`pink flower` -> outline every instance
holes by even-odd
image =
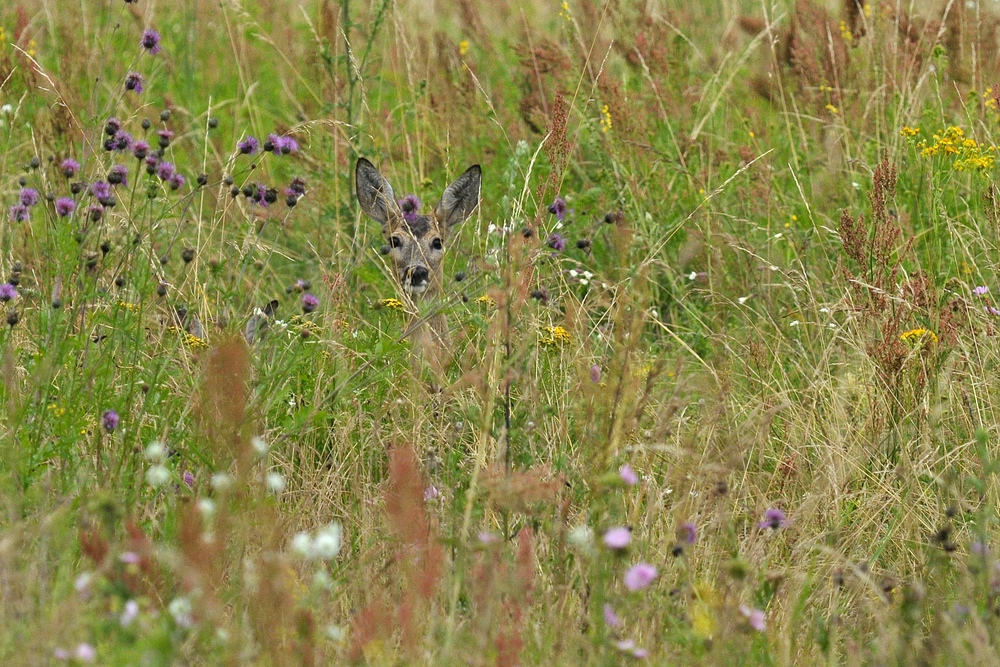
[[[96,657],[96,649],[92,646],[86,643],[81,643],[76,648],[74,652],[76,659],[82,662],[93,662]]]
[[[645,589],[656,579],[658,572],[656,567],[647,563],[640,562],[627,570],[624,577],[624,583],[627,589],[634,592]]]
[[[609,528],[604,534],[603,539],[604,543],[608,548],[616,550],[624,549],[630,544],[631,538],[631,529],[623,526]]]
[[[746,606],[747,605],[740,605],[739,610],[742,615],[747,618],[750,626],[759,632],[764,632],[766,629],[766,619],[764,611]]]
[[[129,551],[121,554],[119,558],[120,561],[125,564],[138,564],[140,561],[140,556],[134,552]]]
[[[612,628],[618,628],[622,626],[622,622],[610,604],[604,603],[602,611],[604,620],[607,625]]]
[[[440,494],[438,489],[435,486],[431,485],[424,490],[424,501],[427,502],[438,499]]]
[[[630,486],[637,484],[639,480],[637,475],[633,469],[627,463],[620,468],[619,473],[620,478],[624,481],[624,483]]]
[[[637,646],[634,640],[630,639],[627,639],[615,642],[615,646],[618,650],[631,655],[633,657],[639,659],[643,659],[647,658],[649,654],[648,650]]]
[[[590,374],[590,378],[592,382],[596,384],[600,381],[601,377],[601,369],[599,365],[595,364],[591,367]]]

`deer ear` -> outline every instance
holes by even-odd
[[[435,211],[435,215],[440,223],[449,227],[462,222],[467,219],[477,206],[479,202],[481,183],[481,169],[479,165],[474,165],[467,170],[443,192],[442,198]]]
[[[385,228],[401,215],[391,186],[372,163],[363,157],[358,159],[355,172],[357,197],[362,210],[369,217],[378,222]]]

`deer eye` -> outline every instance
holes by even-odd
[[[443,250],[443,245],[441,238],[434,238],[431,243],[431,248],[435,250]]]
[[[392,248],[399,248],[402,246],[403,242],[401,238],[397,236],[392,236],[389,241],[389,246]]]

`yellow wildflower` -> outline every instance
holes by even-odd
[[[835,106],[831,104],[827,104],[825,108],[832,114],[837,114],[839,113],[839,109]]]
[[[461,40],[459,43],[459,52],[460,56],[465,56],[467,53],[469,48],[469,44],[468,40]]]
[[[853,36],[845,21],[840,21],[840,25],[839,27],[841,36],[844,41],[853,41]]]
[[[386,298],[380,300],[379,303],[382,307],[398,310],[405,308],[403,302],[398,299],[394,298]]]
[[[477,298],[477,303],[487,306],[492,307],[496,307],[497,305],[496,301],[489,295],[485,294]]]
[[[900,135],[907,137],[913,137],[919,134],[921,130],[919,127],[913,127],[905,126],[900,130]]]
[[[607,133],[611,130],[612,126],[612,120],[608,105],[605,104],[602,109],[602,117],[600,122],[603,132]]]
[[[139,312],[140,308],[138,304],[131,303],[124,301],[119,301],[117,305],[122,308],[131,312]]]
[[[933,344],[938,343],[938,337],[933,331],[926,328],[921,327],[919,328],[915,328],[903,333],[900,337],[901,340],[909,344],[914,345],[924,340],[926,340]]]
[[[548,335],[542,337],[541,344],[547,346],[555,346],[571,342],[572,339],[570,334],[563,326],[552,326],[544,328]]]
[[[567,0],[564,0],[561,6],[560,17],[568,21],[572,18],[571,17],[569,11],[569,4]]]
[[[207,349],[209,346],[208,342],[204,339],[189,333],[185,333],[183,340],[183,343],[187,346],[196,349]]]

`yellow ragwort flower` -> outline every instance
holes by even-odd
[[[544,328],[548,335],[542,337],[540,341],[542,345],[549,346],[555,346],[571,342],[572,339],[570,334],[563,326],[551,326]]]
[[[490,296],[485,294],[477,298],[477,303],[487,306],[492,307],[496,307],[497,305],[496,301]]]
[[[601,125],[603,132],[607,133],[611,130],[612,126],[612,120],[608,105],[606,103],[603,107],[602,112]]]
[[[463,40],[459,42],[459,52],[460,56],[465,56],[467,53],[469,48],[469,44],[468,40]]]
[[[405,308],[403,302],[398,299],[394,298],[386,298],[380,300],[379,303],[382,307],[398,310]]]
[[[900,135],[907,137],[913,137],[919,134],[921,130],[919,127],[913,127],[905,126],[900,130]]]
[[[900,337],[901,340],[909,344],[913,344],[914,345],[924,340],[928,341],[933,344],[938,343],[938,337],[932,330],[921,327],[919,328],[915,328],[903,333]]]

